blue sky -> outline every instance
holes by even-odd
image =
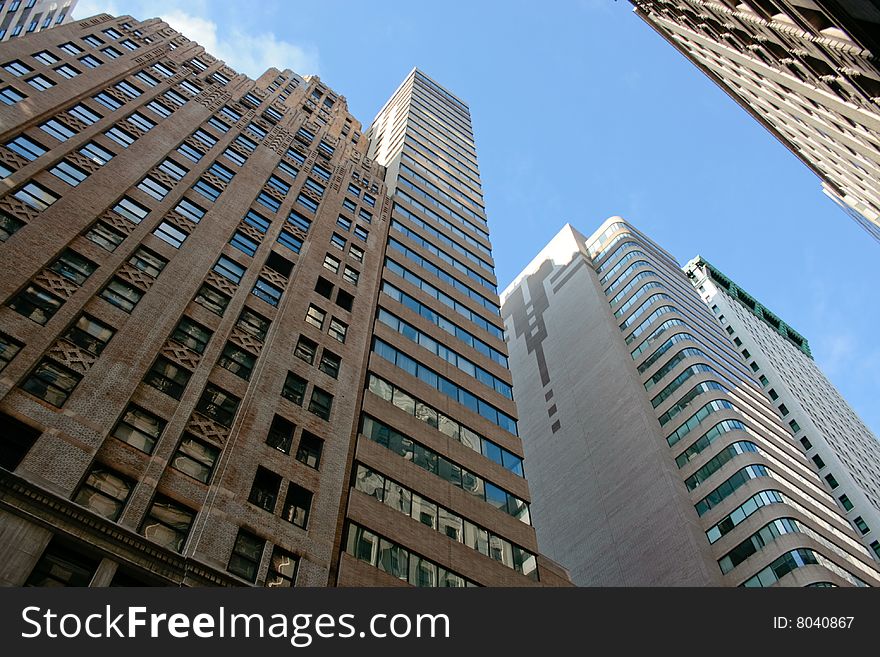
[[[874,432],[880,434],[880,344],[875,338],[880,316],[872,281],[879,280],[880,246],[821,193],[819,180],[755,121],[637,17],[626,0],[467,1],[425,2],[374,0],[369,2],[270,0],[251,3],[198,0],[81,0],[74,16],[81,18],[103,11],[142,19],[159,15],[237,69],[255,77],[271,65],[317,75],[348,100],[351,112],[367,125],[413,65],[418,67],[470,103],[500,284],[504,287],[566,221],[589,235],[609,215],[623,215],[683,262],[700,253],[807,338],[817,362]]]

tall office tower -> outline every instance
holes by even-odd
[[[823,190],[874,237],[880,241],[880,5],[874,0],[630,0],[635,6],[635,13],[706,74],[808,166],[822,180]]]
[[[547,585],[565,584],[568,577],[555,565],[539,557],[529,512],[529,492],[523,469],[490,244],[468,106],[415,68],[379,113],[368,132],[369,156],[388,169],[385,180],[393,200],[380,282],[375,325],[354,468],[354,488],[347,502],[348,548],[341,565],[339,583],[388,584],[403,575],[407,559],[398,557],[398,544],[408,550],[411,572],[416,552],[432,560],[419,562],[417,577],[431,582],[439,571],[468,582],[522,585],[535,581]],[[398,521],[407,515],[419,520],[421,524]]]
[[[501,296],[530,485],[536,497],[532,508],[542,550],[569,568],[578,585],[880,586],[880,573],[782,423],[726,333],[672,257],[624,220],[611,217],[589,239],[566,225]]]
[[[16,37],[48,29],[66,22],[70,21],[72,12],[78,0],[0,0],[0,42]]]
[[[685,270],[693,284],[718,318],[787,424],[840,506],[876,559],[880,558],[880,443],[814,363],[807,341],[777,316],[704,259],[697,257],[686,265]]]
[[[342,98],[316,78],[270,68],[256,81],[239,74],[163,23],[100,15],[0,45],[0,258],[4,264],[0,301],[0,582],[7,585],[325,585],[405,582],[425,586],[555,583],[554,565],[536,566],[534,532],[527,524],[525,481],[491,459],[517,470],[515,427],[456,406],[446,395],[471,383],[439,366],[430,390],[385,360],[392,354],[407,372],[423,367],[403,355],[409,349],[425,363],[431,360],[408,339],[429,333],[424,321],[387,301],[373,355],[373,331],[391,213],[381,167],[367,156],[368,144]],[[473,318],[456,320],[462,329],[493,319],[495,347],[503,350],[497,316],[456,288],[445,264],[436,288]],[[391,310],[410,322],[401,334],[386,327]],[[414,251],[394,258],[415,271]],[[449,447],[439,426],[465,441]],[[508,419],[514,403],[496,400]],[[366,437],[357,441],[363,410]],[[487,451],[474,456],[465,443]]]

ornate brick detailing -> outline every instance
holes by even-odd
[[[79,289],[77,285],[71,281],[57,273],[47,269],[43,269],[33,280],[54,294],[64,299],[69,299]]]
[[[210,271],[205,278],[206,282],[227,294],[234,295],[237,290],[237,286],[227,279],[213,271]]]
[[[155,168],[150,171],[150,176],[170,188],[175,187],[179,181],[178,179],[170,175],[160,168]]]
[[[101,220],[112,227],[122,232],[127,235],[133,231],[134,225],[129,221],[121,217],[111,210],[106,210],[100,217]]]
[[[192,232],[193,227],[193,223],[174,210],[171,210],[163,216],[163,220],[183,231],[188,235]]]
[[[264,143],[265,147],[266,146],[275,152],[283,155],[294,138],[288,131],[280,126],[275,126],[268,135]]]
[[[268,184],[263,186],[262,191],[276,200],[283,203],[285,197],[276,189],[272,186]]]
[[[200,104],[212,111],[216,111],[218,109],[230,98],[230,94],[222,87],[214,87],[207,90],[199,95],[196,100]]]
[[[138,139],[143,137],[147,133],[134,123],[127,119],[117,123],[116,126],[133,134]]]
[[[210,183],[221,190],[225,190],[228,184],[227,182],[209,171],[204,172],[201,177],[201,178]]]
[[[282,288],[286,286],[288,282],[288,279],[279,273],[265,266],[260,272],[260,276],[269,282]]]
[[[200,356],[189,349],[173,341],[169,340],[164,346],[161,351],[162,355],[182,366],[188,369],[193,370],[197,367],[200,360]]]
[[[83,155],[76,150],[68,155],[67,159],[80,168],[90,174],[100,169],[101,165],[90,158]]]
[[[239,74],[227,66],[223,65],[218,70],[219,73],[228,79],[231,80],[237,77]]]
[[[114,19],[111,15],[104,13],[92,17],[88,19],[84,20],[78,22],[79,25],[85,27],[97,25]]]
[[[304,186],[301,190],[301,193],[308,198],[312,200],[316,203],[321,203],[322,199],[321,195],[309,188]]]
[[[77,132],[81,132],[87,129],[89,126],[77,117],[69,113],[65,112],[58,115],[55,118],[61,121],[71,127]]]
[[[242,157],[246,159],[250,156],[250,153],[240,146],[234,142],[229,144],[228,148]]]
[[[107,95],[111,97],[115,100],[122,105],[126,105],[131,101],[128,97],[120,91],[112,87],[109,87],[103,90]]]
[[[249,333],[236,326],[233,329],[230,335],[230,341],[239,346],[259,356],[263,345],[263,342],[257,339]]]
[[[261,242],[264,236],[261,232],[246,222],[242,221],[239,225],[238,230],[257,242]]]
[[[229,433],[229,429],[196,411],[194,411],[189,420],[186,426],[186,430],[209,441],[214,442],[221,446],[224,446]]]
[[[95,361],[95,356],[84,350],[62,339],[57,341],[50,349],[46,355],[58,363],[67,367],[70,369],[82,374],[86,373]]]
[[[153,283],[155,279],[135,267],[129,263],[125,263],[117,272],[117,276],[123,280],[144,290],[148,290]]]
[[[4,147],[5,148],[0,148],[0,163],[4,164],[16,170],[21,168],[27,164],[27,162],[23,157]]]
[[[292,233],[298,238],[304,241],[307,239],[307,232],[302,230],[300,227],[290,222],[285,222],[285,230]]]
[[[184,144],[185,143],[204,155],[207,149],[206,145],[194,137],[190,136],[184,140]]]
[[[165,46],[158,46],[147,52],[140,55],[132,60],[139,65],[146,65],[151,64],[165,54]]]

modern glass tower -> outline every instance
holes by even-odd
[[[406,80],[411,96],[402,167],[392,175],[396,200],[388,198],[385,170],[342,97],[317,78],[271,68],[255,81],[239,74],[161,21],[101,15],[0,44],[0,367],[0,583],[7,585],[354,585],[478,586],[567,584],[563,568],[537,556],[492,267],[466,108],[419,73]]]
[[[719,320],[756,377],[827,487],[876,559],[880,559],[880,443],[814,362],[806,340],[775,314],[704,259],[697,257],[686,265],[685,270],[694,286]]]
[[[569,568],[577,585],[880,586],[880,572],[793,439],[730,338],[673,258],[626,221],[614,216],[588,238],[567,225],[501,295],[530,484],[536,495],[532,511],[543,550]]]
[[[874,237],[880,241],[880,53],[880,7],[875,0],[632,0],[636,14],[709,77],[788,148],[822,180],[823,191]]]

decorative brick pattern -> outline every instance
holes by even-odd
[[[288,279],[277,272],[265,266],[260,272],[260,276],[269,282],[282,288],[287,287]]]
[[[16,170],[21,168],[27,164],[27,162],[23,157],[4,147],[0,148],[0,163],[4,164],[7,166]]]
[[[148,290],[155,280],[155,279],[129,263],[124,263],[117,272],[117,276],[123,280],[144,290]]]
[[[69,299],[79,289],[76,284],[52,270],[45,269],[34,277],[35,282],[44,287],[54,294],[64,299]]]
[[[190,370],[194,370],[197,366],[200,360],[200,356],[189,349],[173,341],[169,340],[161,350],[162,355],[182,366]]]
[[[263,346],[263,342],[256,339],[254,336],[247,332],[236,326],[233,329],[230,335],[230,341],[243,348],[259,356]]]
[[[51,358],[61,364],[81,374],[85,374],[95,361],[95,356],[63,339],[56,342],[50,349],[47,354]]]
[[[216,443],[221,446],[224,446],[229,433],[229,429],[195,410],[186,426],[187,431],[207,440]]]
[[[226,278],[211,270],[205,277],[206,282],[227,294],[232,295],[237,291],[238,286],[234,284]]]

